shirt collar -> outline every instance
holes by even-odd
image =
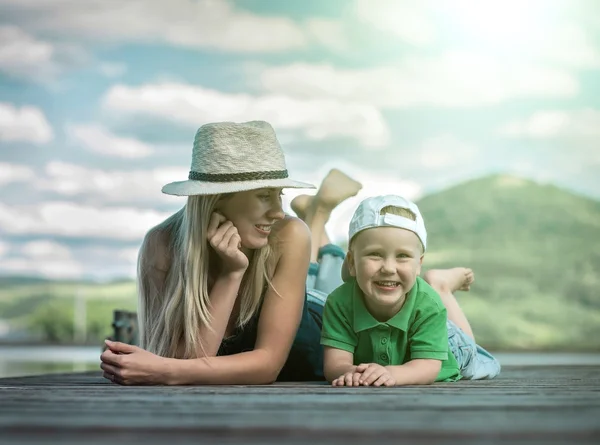
[[[368,310],[364,302],[363,294],[355,279],[352,292],[354,324],[354,331],[359,332],[373,328],[381,324],[391,326],[406,332],[408,331],[408,325],[416,303],[416,297],[418,292],[419,278],[418,276],[411,290],[408,294],[404,303],[400,311],[391,318],[385,322],[380,322],[375,319]]]

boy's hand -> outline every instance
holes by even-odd
[[[394,378],[386,367],[380,365],[375,363],[368,363],[364,364],[360,364],[356,369],[356,373],[361,373],[359,380],[359,385],[370,386],[370,385],[377,386],[395,386],[396,382]]]
[[[336,379],[332,381],[332,386],[360,386],[359,380],[361,376],[361,372],[355,372],[351,371],[342,375]]]

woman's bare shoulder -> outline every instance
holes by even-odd
[[[163,228],[156,226],[148,231],[144,239],[140,253],[142,259],[141,266],[147,269],[151,268],[166,272],[169,270],[171,262],[171,234],[169,229]]]
[[[303,244],[307,241],[310,242],[311,235],[310,230],[304,221],[294,216],[286,215],[286,217],[275,224],[272,235],[281,243],[292,244],[298,243]]]

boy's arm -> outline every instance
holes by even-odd
[[[351,325],[351,317],[346,306],[352,296],[347,294],[347,289],[340,288],[330,294],[325,304],[323,312],[323,321],[321,339],[321,343],[324,347],[324,376],[330,383],[349,372],[354,373],[356,366],[354,366],[354,354],[358,339]]]
[[[327,381],[331,382],[341,376],[349,372],[353,372],[357,369],[353,362],[353,353],[333,347],[325,346],[324,349],[324,374]]]
[[[411,328],[409,332],[410,339],[409,348],[411,360],[401,365],[386,367],[392,375],[396,381],[396,385],[431,384],[435,382],[442,368],[442,361],[448,359],[448,337],[446,324],[447,318],[446,308],[440,310],[430,306],[431,311],[426,311],[423,315]]]
[[[411,385],[426,385],[434,383],[441,369],[442,364],[441,360],[429,359],[414,359],[402,365],[388,366],[386,367],[396,382],[396,386]]]

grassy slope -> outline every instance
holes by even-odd
[[[472,267],[476,273],[476,282],[470,293],[458,293],[459,300],[471,320],[478,339],[486,345],[513,349],[517,348],[600,349],[600,295],[600,277],[594,272],[600,270],[600,252],[597,248],[597,241],[600,237],[600,203],[551,186],[539,185],[530,181],[504,176],[492,176],[468,182],[422,199],[419,203],[428,228],[430,248],[424,264],[427,268],[463,265]]]

